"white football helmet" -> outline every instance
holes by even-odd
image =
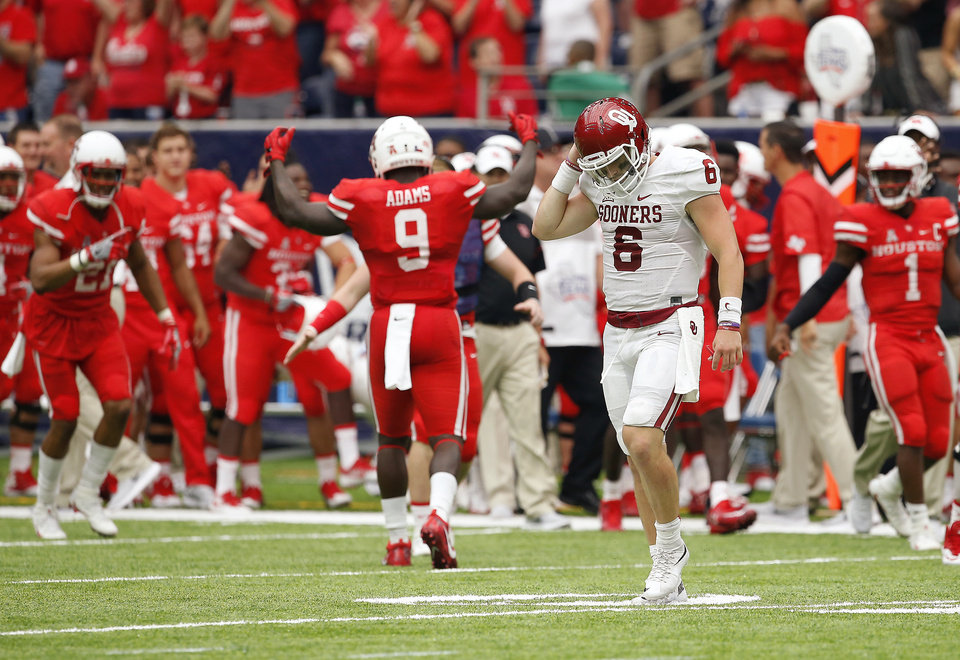
[[[749,208],[758,209],[764,207],[768,201],[763,191],[766,185],[770,183],[771,175],[765,168],[763,154],[755,144],[743,141],[735,141],[739,154],[739,176],[731,187],[734,197]]]
[[[395,116],[387,119],[379,126],[374,135],[369,150],[369,159],[376,176],[382,178],[386,172],[405,167],[419,167],[431,170],[434,158],[432,139],[424,127],[410,116]]]
[[[451,163],[455,171],[459,172],[460,171],[470,170],[476,161],[476,154],[472,152],[464,152],[454,155],[451,159]]]
[[[16,208],[22,199],[26,185],[26,173],[22,157],[13,149],[6,146],[0,146],[0,175],[16,174],[16,182],[15,192],[7,192],[7,183],[0,183],[0,211],[9,212]]]
[[[95,130],[83,134],[76,142],[71,158],[71,166],[76,180],[74,189],[80,193],[85,203],[94,208],[104,208],[108,206],[121,187],[126,164],[126,153],[119,139],[107,131]],[[114,174],[94,176],[93,170],[112,170]]]
[[[896,135],[885,138],[875,146],[868,159],[867,166],[870,187],[876,201],[886,208],[891,209],[901,208],[910,198],[920,197],[926,179],[927,169],[926,161],[920,148],[914,140],[908,137]],[[878,173],[891,171],[908,173],[901,176],[899,181],[881,181]]]
[[[663,140],[663,144],[672,146],[695,149],[709,154],[712,150],[712,146],[709,138],[706,133],[696,126],[689,123],[676,123],[666,128]]]
[[[508,150],[514,158],[518,158],[522,151],[523,145],[518,139],[510,135],[504,134],[498,134],[485,139],[479,146],[477,151],[488,146],[497,146],[502,147]]]
[[[669,127],[649,127],[649,140],[651,153],[655,154],[661,152],[668,144],[665,140],[669,131]]]

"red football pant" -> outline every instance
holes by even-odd
[[[466,437],[467,403],[469,388],[466,362],[460,330],[460,320],[455,310],[418,305],[412,325],[410,345],[410,367],[412,388],[408,390],[387,390],[384,384],[385,365],[384,352],[390,308],[374,310],[368,330],[370,351],[369,360],[371,394],[378,432],[386,437],[398,438],[410,436],[414,408],[422,415],[425,437],[449,436]]]
[[[5,400],[11,393],[15,394],[14,398],[16,402],[29,403],[37,401],[43,393],[37,372],[36,364],[32,357],[31,350],[28,343],[25,353],[22,370],[12,378],[0,373],[0,401]],[[9,351],[18,333],[19,319],[15,314],[7,318],[0,318],[0,361],[2,361]]]
[[[871,322],[867,343],[865,364],[880,406],[887,413],[896,432],[899,443],[907,446],[922,447],[926,458],[938,459],[944,456],[948,447],[950,427],[950,410],[953,390],[944,360],[949,349],[938,331],[932,330],[905,332]]]
[[[466,361],[469,385],[466,434],[464,445],[461,452],[461,461],[468,464],[476,457],[477,449],[477,434],[482,416],[483,400],[482,383],[480,378],[474,337],[463,336],[463,345]],[[416,440],[425,444],[429,444],[429,440],[421,413],[416,409],[414,417],[414,422],[416,430]]]
[[[201,347],[190,345],[190,349],[193,353],[194,361],[204,380],[212,408],[226,409],[226,393],[224,385],[223,364],[224,340],[224,309],[218,302],[214,302],[205,308],[211,331],[208,341]],[[181,337],[185,340],[192,338],[195,318],[191,310],[187,309],[177,309]]]
[[[270,387],[273,381],[276,364],[281,363],[292,342],[281,337],[275,322],[247,318],[238,310],[228,307],[226,313],[223,367],[227,397],[226,413],[229,418],[247,426],[258,419],[269,396]],[[350,371],[338,361],[328,348],[316,351],[305,351],[296,357],[288,367],[299,399],[307,417],[321,417],[326,411],[324,392],[347,389],[350,385]]]
[[[136,382],[143,378],[143,371],[147,369],[151,391],[154,397],[153,412],[168,413],[179,439],[185,470],[185,478],[188,485],[202,484],[211,485],[204,455],[204,444],[206,432],[206,422],[200,408],[200,399],[195,380],[195,365],[191,350],[182,350],[175,370],[169,368],[170,356],[158,353],[162,346],[165,330],[152,310],[128,305],[121,334],[128,354],[131,373]]]
[[[92,343],[87,338],[86,345],[93,346],[92,352],[78,360],[65,359],[32,351],[41,385],[50,401],[52,419],[74,421],[79,417],[79,394],[76,382],[76,371],[77,367],[88,378],[102,402],[123,400],[131,398],[130,369],[120,330],[116,329],[97,342]]]

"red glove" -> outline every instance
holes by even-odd
[[[286,155],[295,132],[295,128],[276,127],[266,138],[264,144],[265,153],[267,164],[274,160],[285,162]]]
[[[86,269],[96,262],[118,261],[125,258],[128,252],[128,246],[122,238],[133,229],[125,227],[120,230],[83,248],[78,252],[71,256],[70,263],[73,270],[78,272]]]
[[[164,328],[164,336],[161,347],[158,351],[160,355],[169,355],[169,368],[172,372],[176,369],[182,348],[182,344],[176,322],[170,310],[167,309],[162,311],[158,316]]]
[[[310,324],[319,334],[336,324],[340,320],[346,316],[347,311],[342,304],[334,300],[330,300],[324,308]]]
[[[526,114],[511,112],[508,115],[510,122],[511,129],[515,132],[522,143],[532,140],[538,141],[537,132],[537,122],[534,116]]]

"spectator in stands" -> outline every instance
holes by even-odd
[[[486,118],[506,119],[511,112],[517,112],[535,115],[539,112],[533,90],[527,78],[522,75],[501,74],[503,56],[500,44],[493,36],[475,38],[469,45],[470,66],[475,81],[479,78],[485,88],[487,101]],[[456,115],[460,117],[478,117],[478,87],[476,81],[473,85],[462,86]]]
[[[99,30],[92,63],[93,72],[98,76],[105,73],[108,77],[107,94],[110,119],[143,119],[158,120],[163,118],[166,101],[164,78],[169,68],[169,37],[168,30],[172,9],[172,0],[123,0],[122,4],[103,9],[103,19]]]
[[[629,85],[626,79],[620,75],[597,70],[595,62],[596,47],[591,41],[579,40],[571,45],[568,57],[568,68],[554,72],[548,81],[549,105],[551,112],[556,118],[569,121],[575,121],[586,106],[599,98],[621,96],[626,97],[629,90]]]
[[[327,34],[321,59],[324,64],[332,69],[335,76],[334,101],[334,117],[354,117],[357,100],[363,104],[365,115],[371,117],[375,115],[374,100],[376,73],[367,58],[369,45],[376,33],[374,22],[381,15],[387,12],[386,4],[380,0],[350,0],[337,5],[331,12],[326,26]]]
[[[224,74],[220,60],[210,54],[207,47],[209,26],[206,20],[200,15],[190,15],[185,18],[180,27],[179,40],[181,51],[174,59],[170,72],[166,75],[165,80],[168,102],[172,103],[173,113],[177,118],[199,119],[212,117],[216,114],[224,84]]]
[[[73,58],[65,64],[63,74],[65,89],[58,96],[54,105],[53,116],[68,114],[76,115],[81,121],[102,121],[108,119],[108,104],[106,94],[98,85],[92,73],[89,62],[82,58]]]
[[[436,10],[425,6],[424,0],[390,0],[390,12],[376,21],[378,35],[371,45],[376,76],[375,108],[380,115],[437,116],[451,116],[455,108],[455,79],[452,62],[453,52],[453,37],[451,28],[442,14]]]
[[[231,114],[235,118],[248,119],[289,117],[298,112],[297,95],[299,88],[298,72],[299,60],[294,32],[297,21],[294,0],[224,0],[210,25],[210,36],[214,39],[231,38],[230,55],[233,74],[233,94]]]
[[[931,84],[939,97],[945,100],[948,96],[951,76],[942,59],[941,51],[948,5],[952,8],[957,3],[946,0],[879,0],[885,4],[894,5],[899,12],[903,12],[903,21],[916,32],[919,39],[919,49],[916,53],[923,75]]]
[[[941,48],[941,57],[945,68],[950,78],[949,94],[947,98],[949,111],[955,114],[960,114],[960,6],[955,6],[948,14],[943,29],[943,34]]]
[[[541,33],[537,57],[537,64],[543,74],[547,74],[566,65],[570,47],[575,41],[584,40],[594,43],[596,48],[594,61],[598,69],[606,69],[610,64],[610,53],[613,29],[611,0],[542,0],[540,8]]]
[[[526,21],[533,15],[533,5],[531,0],[456,0],[456,9],[450,21],[459,43],[457,60],[459,68],[458,74],[459,92],[461,96],[471,88],[476,98],[476,76],[475,67],[471,66],[471,52],[473,40],[483,37],[493,37],[500,44],[503,66],[522,66],[526,64],[525,34],[524,29]]]
[[[328,110],[330,97],[329,80],[324,80],[324,70],[321,64],[321,58],[324,51],[327,23],[333,9],[340,4],[340,0],[296,0],[297,20],[295,35],[297,48],[300,59],[299,68],[299,76],[302,92],[303,111],[309,116],[321,114]]]
[[[77,116],[64,114],[53,118],[44,123],[40,132],[41,151],[43,158],[43,170],[57,181],[65,175],[69,169],[71,155],[76,141],[84,133],[82,124]]]
[[[449,160],[450,158],[466,151],[466,145],[460,137],[455,135],[445,135],[438,140],[434,146],[434,152],[435,156]]]
[[[760,117],[767,121],[783,119],[800,94],[803,71],[803,53],[807,31],[805,18],[795,0],[735,0],[728,11],[725,28],[717,43],[717,58],[720,64],[731,71],[732,77],[727,90],[729,102],[728,114],[740,117]]]
[[[844,504],[851,499],[855,445],[843,413],[834,363],[835,348],[845,339],[848,330],[846,290],[840,289],[814,319],[800,326],[794,334],[795,349],[781,364],[781,379],[777,389],[774,407],[781,465],[772,499],[775,512],[803,520],[808,516],[808,487],[810,483],[811,456],[815,449],[826,461],[836,481]],[[802,149],[807,141],[801,129],[787,120],[766,125],[759,136],[766,168],[779,182],[782,189],[774,211],[771,229],[772,259],[775,292],[771,312],[780,323],[806,290],[818,280],[832,259],[835,248],[833,225],[844,214],[839,202],[805,170]]]
[[[55,99],[63,87],[63,70],[67,61],[75,57],[90,59],[93,55],[96,35],[102,12],[106,9],[113,10],[118,6],[114,0],[37,0],[31,4],[35,9],[38,32],[38,46],[35,52],[35,68],[32,101],[35,122],[44,122],[51,117]]]
[[[0,0],[0,114],[6,113],[8,119],[25,120],[28,114],[27,81],[27,70],[37,39],[36,23],[32,13],[12,0]]]
[[[7,135],[7,146],[12,147],[21,157],[27,177],[27,183],[30,187],[29,195],[35,195],[56,185],[57,179],[40,169],[43,158],[43,152],[41,146],[41,135],[39,127],[34,122],[21,122],[14,125]]]
[[[841,15],[856,18],[866,27],[867,23],[867,7],[876,0],[801,0],[801,6],[808,21],[811,25],[822,17]]]
[[[887,111],[904,111],[925,110],[941,113],[946,111],[944,102],[924,73],[918,56],[922,46],[916,30],[905,22],[901,8],[895,0],[877,0],[867,7],[868,30],[874,42],[876,58],[876,71],[865,107],[877,115]]]
[[[687,0],[633,0],[633,10],[630,22],[631,38],[629,65],[635,72],[659,56],[676,49],[696,38],[703,32],[704,24],[697,3]],[[651,85],[648,89],[646,102],[648,110],[658,107],[664,101],[681,94],[702,83],[704,75],[704,51],[698,48],[681,57],[670,62],[666,68],[666,78],[662,80],[662,85]],[[696,115],[712,116],[712,99],[707,95],[698,102]],[[670,92],[661,95],[661,88]]]

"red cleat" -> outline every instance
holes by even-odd
[[[30,468],[20,471],[13,471],[9,472],[4,486],[4,495],[11,497],[18,496],[36,496],[37,492],[37,482],[32,473]]]
[[[692,493],[692,497],[688,508],[689,514],[704,514],[706,511],[706,506],[709,496],[709,490],[704,490],[706,491]]]
[[[244,486],[241,491],[240,498],[242,505],[246,506],[251,509],[260,509],[263,505],[263,499],[262,488],[255,486]]]
[[[444,522],[433,510],[421,530],[421,537],[424,543],[430,548],[433,567],[438,569],[457,568],[456,554],[453,543],[453,534],[448,523]]]
[[[949,565],[960,565],[960,521],[955,521],[947,528],[942,549],[942,559],[944,564]]]
[[[711,534],[724,534],[746,529],[756,521],[757,515],[756,511],[749,507],[747,502],[742,498],[735,498],[722,501],[710,508],[707,517],[707,521]]]
[[[109,502],[116,493],[118,486],[118,481],[115,475],[108,472],[105,477],[100,487],[100,496],[105,502]]]
[[[342,490],[336,481],[330,481],[323,483],[320,487],[320,491],[324,499],[328,509],[338,509],[349,505],[352,501],[352,497],[347,493]]]
[[[398,541],[398,542],[387,545],[387,553],[382,562],[383,565],[394,566],[411,566],[411,543],[408,541]]]
[[[621,500],[621,504],[623,516],[634,517],[639,517],[639,513],[635,495],[635,494],[632,490],[625,494],[624,494]]]
[[[364,484],[366,479],[370,478],[371,473],[375,477],[376,473],[376,469],[371,463],[369,458],[361,455],[348,470],[341,469],[339,480],[340,486],[345,489],[355,488]]]
[[[599,515],[601,526],[601,531],[623,531],[622,520],[623,515],[622,504],[620,500],[605,500],[600,503]]]
[[[156,508],[163,508],[180,507],[180,497],[176,494],[172,480],[169,475],[161,474],[155,481],[149,494],[151,507]]]

